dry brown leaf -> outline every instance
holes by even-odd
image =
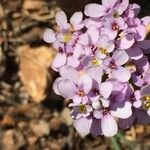
[[[14,126],[15,124],[15,122],[13,118],[8,115],[5,115],[2,121],[0,121],[0,126]]]
[[[21,79],[21,80],[29,94],[36,102],[41,102],[45,97],[45,89],[47,85],[47,77],[48,73],[47,69],[51,62],[54,54],[54,50],[51,48],[44,46],[43,46],[36,48],[31,48],[28,46],[21,46],[20,48],[19,46],[18,52],[20,60],[20,68],[19,75]]]
[[[42,8],[42,7],[47,5],[46,4],[43,0],[24,0],[23,7],[23,9],[28,10],[38,10]]]

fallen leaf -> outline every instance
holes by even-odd
[[[43,6],[47,6],[46,5],[45,1],[41,0],[24,0],[23,7],[23,9],[28,10],[38,10],[42,8]]]
[[[47,85],[48,67],[51,63],[53,58],[54,52],[55,51],[51,48],[44,46],[43,46],[36,48],[30,48],[30,47],[26,45],[27,46],[22,46],[18,48],[18,52],[20,60],[20,66],[19,75],[22,82],[29,94],[33,99],[35,101],[39,103],[40,102],[45,98],[45,89]]]

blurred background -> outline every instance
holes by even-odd
[[[101,136],[96,138],[89,136],[82,138],[75,130],[72,125],[72,120],[69,115],[69,111],[67,102],[63,100],[63,98],[54,94],[52,88],[52,84],[58,75],[58,74],[51,69],[50,65],[56,53],[53,48],[42,40],[42,36],[44,29],[48,27],[54,29],[56,28],[54,18],[57,11],[61,9],[65,11],[69,18],[75,11],[83,10],[85,5],[90,2],[95,2],[100,3],[100,0],[0,0],[0,150],[108,150],[114,149],[119,150],[126,150],[130,149],[141,150],[150,150],[150,125],[144,126],[135,126],[128,130],[122,133],[123,137],[120,135],[115,140]],[[150,15],[150,0],[130,0],[130,3],[138,3],[141,7],[140,17]]]

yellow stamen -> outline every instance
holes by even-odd
[[[143,105],[144,103],[144,107],[146,110],[150,110],[150,95],[145,95],[147,96],[143,96],[143,101],[144,99]]]
[[[94,58],[92,61],[92,65],[99,65],[99,61]]]
[[[71,35],[69,34],[65,34],[64,37],[64,42],[69,42],[70,38],[71,40]]]
[[[146,95],[148,96],[144,96],[143,99],[147,101],[150,101],[150,95]]]
[[[86,106],[84,105],[80,105],[79,108],[79,112],[82,113],[86,113],[87,111]]]
[[[107,55],[108,54],[107,49],[100,47],[99,50],[101,53]]]
[[[147,110],[150,110],[150,100],[145,102],[145,106]]]
[[[113,16],[115,18],[117,18],[121,16],[117,13],[119,12],[114,11]]]

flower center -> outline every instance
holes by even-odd
[[[59,46],[58,51],[59,53],[63,53],[63,49],[60,47]]]
[[[63,38],[64,38],[64,42],[67,42],[65,43],[69,42],[70,38],[71,40],[71,34],[65,34]]]
[[[113,16],[114,18],[118,18],[120,16],[117,11],[114,11]]]
[[[113,69],[117,69],[117,65],[116,67],[115,61],[112,60],[109,65],[109,68]]]
[[[105,115],[109,112],[109,108],[107,107],[103,109],[103,115]]]
[[[147,100],[150,101],[150,95],[146,95],[148,96],[144,96],[143,99],[147,101]]]
[[[119,30],[119,25],[117,23],[113,23],[112,25],[112,29],[116,31],[117,30]]]
[[[108,55],[107,49],[106,49],[102,47],[100,47],[99,50],[101,53],[106,55],[107,53]]]
[[[84,105],[80,105],[79,108],[79,112],[82,113],[86,113],[87,111],[86,106]]]
[[[149,110],[150,108],[150,95],[145,95],[147,96],[143,96],[143,98],[144,102],[145,100],[144,105],[146,108],[147,109]]]
[[[80,91],[79,90],[78,95],[82,97],[85,96],[85,95],[84,91]]]
[[[97,96],[99,95],[99,91],[96,89],[92,89],[93,94]]]
[[[95,58],[93,58],[92,61],[92,65],[99,65],[99,61]]]

